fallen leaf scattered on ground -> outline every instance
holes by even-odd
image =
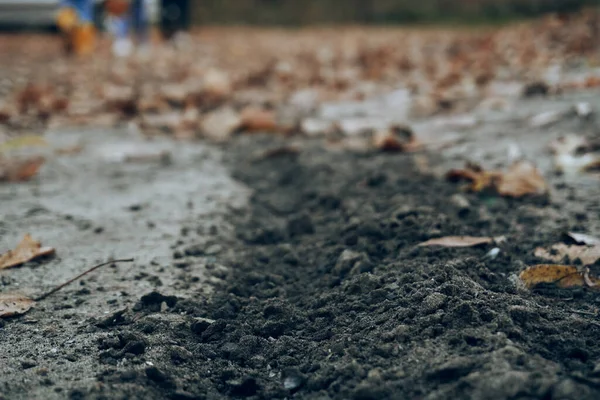
[[[34,300],[17,293],[0,293],[0,318],[10,317],[23,314],[30,310],[36,303]]]
[[[549,250],[541,247],[535,248],[534,255],[537,257],[549,260],[555,262],[561,262],[566,256],[571,261],[578,259],[582,262],[583,265],[591,265],[600,259],[600,246],[568,245],[561,243],[552,246]]]
[[[587,234],[584,234],[572,232],[567,232],[567,236],[575,241],[575,243],[582,245],[599,246],[600,246],[600,238],[595,237]]]
[[[373,137],[373,144],[376,149],[388,152],[400,152],[413,151],[419,148],[420,144],[415,137],[414,133],[410,127],[401,125],[394,125],[383,131],[376,132]]]
[[[549,147],[554,156],[554,162],[555,168],[558,172],[570,175],[591,170],[600,168],[600,153],[593,151],[593,146],[587,141],[585,137],[574,134],[569,134],[560,137],[549,144]]]
[[[0,182],[20,182],[29,180],[35,176],[39,171],[41,167],[45,162],[45,158],[41,156],[32,156],[30,157],[18,157],[4,158],[0,157]]]
[[[496,189],[500,195],[510,197],[521,197],[530,194],[542,194],[547,192],[548,187],[543,177],[537,168],[532,163],[525,161],[517,161],[511,165],[506,173],[500,176]]]
[[[523,282],[527,288],[533,288],[541,284],[554,284],[561,288],[580,287],[586,286],[591,287],[597,287],[600,282],[598,278],[590,276],[586,271],[579,271],[575,266],[560,265],[542,264],[529,267],[520,273],[519,277]]]
[[[78,154],[82,152],[84,147],[81,145],[77,144],[77,145],[68,146],[55,149],[54,152],[57,155],[73,155]]]
[[[243,110],[240,116],[241,120],[238,129],[242,132],[275,132],[279,130],[274,111],[251,107]]]
[[[285,156],[294,156],[300,153],[301,149],[297,146],[289,145],[285,145],[287,146],[282,146],[269,149],[254,157],[252,160],[254,162]]]
[[[534,165],[527,161],[520,160],[512,164],[506,172],[498,171],[486,171],[478,165],[473,164],[469,164],[463,169],[457,169],[449,171],[446,175],[447,179],[451,181],[456,181],[465,180],[469,182],[468,190],[475,192],[480,192],[484,190],[489,189],[496,191],[500,195],[508,197],[520,197],[532,194],[543,194],[547,192],[548,187],[543,177],[539,171]]]
[[[431,239],[425,242],[419,244],[418,246],[431,246],[454,247],[471,247],[494,242],[494,238],[490,237],[482,237],[460,236],[449,236],[447,237]]]
[[[27,147],[31,147],[48,146],[48,144],[44,137],[37,135],[23,135],[6,141],[0,144],[0,153],[5,153],[11,151],[18,150]]]
[[[51,255],[55,253],[55,249],[51,247],[42,247],[40,242],[35,241],[29,234],[26,234],[23,239],[14,250],[10,250],[6,253],[0,256],[0,270],[17,266],[39,257]]]
[[[133,262],[133,259],[121,259],[105,262],[92,267],[80,274],[42,294],[32,299],[17,293],[10,293],[0,294],[0,318],[10,317],[23,314],[30,310],[36,303],[41,301],[52,295],[67,286],[96,270],[104,266],[121,262]]]

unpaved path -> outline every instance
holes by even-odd
[[[421,160],[414,154],[326,152],[317,140],[303,141],[301,152],[256,162],[255,154],[283,141],[255,136],[242,138],[220,149],[198,144],[143,141],[126,132],[56,132],[48,137],[56,147],[86,139],[83,153],[54,160],[33,183],[0,186],[2,220],[0,242],[2,250],[13,247],[25,232],[57,249],[57,258],[1,272],[2,291],[18,289],[36,294],[100,261],[113,257],[135,257],[135,264],[103,269],[43,302],[25,316],[4,321],[0,330],[0,399],[118,398],[216,399],[229,397],[330,399],[445,398],[507,399],[511,398],[590,399],[599,397],[600,328],[597,322],[597,294],[589,290],[530,292],[518,290],[510,279],[526,265],[541,261],[531,254],[536,246],[555,244],[568,229],[600,236],[598,176],[578,175],[568,179],[554,175],[545,146],[552,139],[567,132],[599,134],[598,120],[571,115],[546,128],[533,128],[526,123],[530,116],[554,108],[569,108],[579,101],[588,101],[594,110],[600,110],[598,93],[583,93],[551,99],[519,100],[509,112],[483,114],[476,125],[450,128],[449,122],[411,121],[417,132],[459,133],[461,140],[425,156],[433,171],[461,166],[468,158],[491,166],[507,164],[511,146],[539,165],[552,186],[550,197],[509,200],[491,196],[465,195],[471,207],[465,215],[448,200],[459,187],[423,173]],[[418,249],[415,245],[432,237],[457,234],[507,236],[497,260],[484,258],[489,248],[457,249]],[[122,161],[127,149],[141,155],[168,149],[172,163],[155,160],[135,163]]]

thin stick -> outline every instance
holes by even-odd
[[[39,296],[33,300],[40,301],[46,298],[60,290],[66,286],[70,284],[88,274],[106,265],[121,262],[132,262],[135,260],[132,258],[128,259],[124,259],[114,260],[102,263],[93,267],[60,285],[54,288],[48,292]]]

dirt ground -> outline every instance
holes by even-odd
[[[376,399],[392,398],[555,399],[594,399],[600,396],[600,330],[597,292],[584,288],[567,290],[550,287],[531,292],[517,286],[515,277],[525,266],[542,262],[533,255],[534,248],[559,242],[568,230],[600,235],[600,186],[595,175],[555,176],[545,144],[565,131],[599,135],[598,119],[569,115],[549,127],[531,128],[528,117],[549,109],[566,109],[583,100],[600,111],[600,95],[590,92],[534,100],[520,99],[511,112],[481,114],[476,125],[460,128],[460,140],[441,150],[404,154],[358,153],[328,149],[317,139],[299,141],[300,151],[263,159],[255,155],[289,142],[261,135],[241,137],[222,147],[157,140],[148,142],[131,132],[58,131],[50,134],[52,144],[86,143],[83,153],[49,164],[34,182],[0,186],[1,212],[0,246],[8,250],[25,231],[57,249],[57,257],[1,272],[2,289],[36,294],[107,258],[135,257],[136,262],[105,268],[40,303],[25,316],[0,321],[0,399],[217,399],[221,398]],[[535,159],[551,186],[551,195],[510,200],[493,195],[461,193],[459,185],[445,181],[435,172],[462,165],[467,158],[490,166],[507,164],[509,149],[516,144],[528,159]],[[493,245],[466,249],[416,247],[423,240],[446,235],[507,236],[496,258],[485,257]],[[127,162],[128,152],[138,153],[168,151],[171,157],[141,163]],[[417,133],[440,121],[412,121]],[[456,203],[457,193],[467,202]]]

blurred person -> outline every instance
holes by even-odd
[[[114,35],[114,40],[112,49],[114,54],[119,57],[129,56],[137,45],[141,53],[147,53],[149,44],[149,28],[148,7],[145,0],[108,0],[105,4],[105,8],[109,17],[108,27],[110,32]],[[135,43],[131,38],[132,31],[135,38]]]
[[[94,51],[96,42],[96,29],[94,25],[94,7],[93,0],[61,0],[60,7],[57,17],[57,25],[63,35],[67,51],[79,55],[86,55],[90,54]]]

